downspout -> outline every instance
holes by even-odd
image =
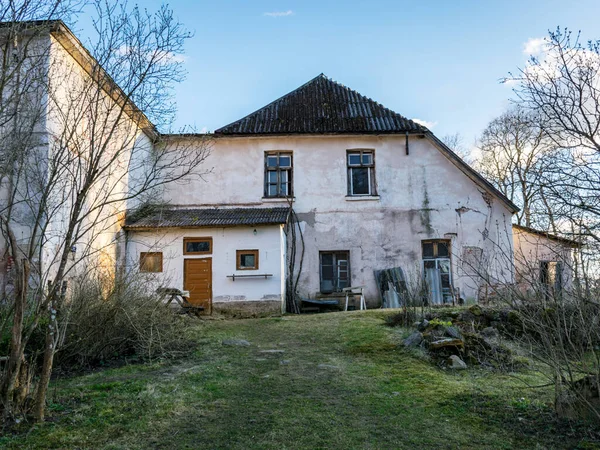
[[[408,157],[409,153],[409,135],[408,131],[406,131],[405,136],[405,146],[406,154]]]

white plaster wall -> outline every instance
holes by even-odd
[[[512,258],[511,213],[499,199],[488,195],[453,164],[426,138],[410,137],[410,154],[406,155],[404,136],[299,136],[240,138],[217,138],[204,166],[213,170],[201,180],[170,186],[164,199],[172,204],[186,205],[233,204],[263,207],[287,201],[263,199],[264,151],[293,151],[294,207],[301,221],[306,247],[303,269],[299,287],[302,295],[315,296],[319,290],[319,250],[350,250],[352,285],[367,285],[367,296],[375,304],[378,296],[372,270],[398,266],[415,275],[421,270],[421,239],[451,239],[453,246],[453,273],[455,284],[464,298],[476,298],[480,281],[478,277],[468,276],[462,265],[463,247],[480,247],[484,257],[478,271],[489,273],[495,282],[509,282],[513,280]],[[361,199],[347,198],[346,150],[358,148],[375,150],[377,198]]]
[[[281,225],[251,227],[245,226],[225,228],[170,229],[149,231],[128,231],[127,256],[128,269],[138,272],[140,252],[155,251],[163,251],[163,274],[147,274],[149,281],[156,286],[165,286],[183,289],[183,273],[184,259],[212,258],[212,279],[213,303],[236,301],[283,300],[285,292],[283,271],[284,263],[285,240]],[[183,255],[183,237],[213,237],[213,255]],[[259,270],[236,270],[236,250],[250,250],[259,249]],[[272,277],[240,278],[233,280],[226,275],[239,275],[262,274],[272,274]]]
[[[515,270],[517,282],[522,289],[527,290],[539,282],[540,270],[540,262],[545,261],[560,261],[563,263],[562,282],[563,286],[568,289],[572,285],[573,271],[573,249],[564,243],[533,233],[513,227],[514,255]]]

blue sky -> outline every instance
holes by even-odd
[[[196,33],[187,43],[186,58],[187,80],[177,87],[178,116],[176,126],[192,125],[198,130],[212,130],[240,118],[301,85],[321,72],[405,116],[428,121],[437,136],[460,133],[469,147],[489,121],[506,109],[511,89],[498,80],[525,63],[524,45],[528,40],[545,36],[548,30],[560,26],[582,31],[585,38],[600,38],[600,0],[565,1],[545,0],[497,1],[372,1],[314,1],[213,1],[171,0],[170,4],[179,20]],[[150,9],[157,8],[161,1],[150,0],[140,3]]]

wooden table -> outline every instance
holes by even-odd
[[[184,291],[174,288],[158,288],[156,292],[160,295],[167,296],[169,297],[165,304],[168,306],[174,301],[180,305],[184,312],[191,313],[198,313],[204,311],[205,308],[203,306],[199,306],[193,305],[188,302],[189,295],[189,291]]]

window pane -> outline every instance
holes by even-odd
[[[427,269],[435,269],[436,265],[435,260],[430,260],[428,261],[424,261],[424,268]]]
[[[321,263],[324,265],[333,265],[333,254],[331,253],[324,253],[322,254],[321,255]]]
[[[210,241],[188,241],[184,244],[186,244],[185,251],[187,253],[197,253],[195,252],[209,253],[211,252],[210,243]]]
[[[288,194],[288,184],[286,183],[282,183],[280,186],[280,195],[285,196],[289,195]]]
[[[438,260],[438,266],[441,272],[442,273],[446,273],[446,274],[450,273],[450,261],[448,260]]]
[[[267,157],[267,166],[270,167],[277,167],[278,164],[277,163],[278,158],[277,155],[271,155]]]
[[[441,285],[443,289],[449,289],[450,287],[450,278],[448,274],[442,274],[441,277]]]
[[[276,183],[277,181],[277,171],[268,171],[268,182],[271,183]]]
[[[284,183],[288,182],[288,172],[286,171],[280,171],[280,181]]]
[[[268,196],[277,196],[278,194],[277,189],[277,185],[275,184],[270,184],[268,187]]]
[[[291,157],[288,155],[281,155],[279,158],[279,167],[291,167]]]
[[[351,165],[359,165],[361,164],[361,160],[360,153],[352,153],[348,154],[348,164]]]
[[[143,251],[140,255],[140,272],[146,272],[155,273],[162,272],[162,253],[158,252],[154,252],[148,253]]]
[[[434,256],[434,251],[433,247],[434,247],[433,243],[427,242],[429,243],[424,243],[422,244],[423,250],[423,257],[426,258],[433,258]]]
[[[351,168],[352,184],[352,195],[362,195],[369,194],[370,192],[368,168]]]
[[[362,158],[362,164],[365,165],[371,165],[372,163],[372,154],[368,153],[363,153]]]
[[[448,257],[449,255],[449,250],[448,243],[446,242],[439,242],[437,243],[438,251],[437,256],[440,257]]]
[[[242,254],[241,257],[241,267],[251,268],[256,266],[255,261],[255,255],[253,254]]]

